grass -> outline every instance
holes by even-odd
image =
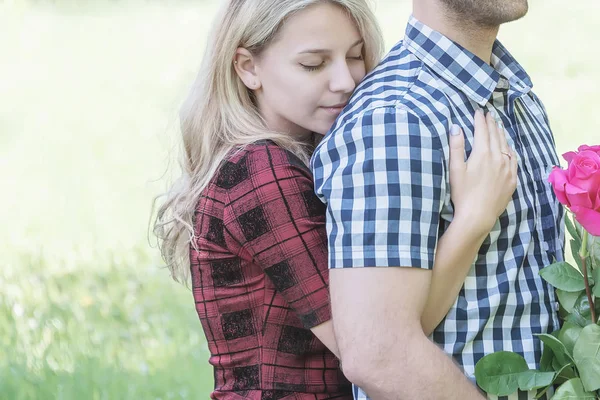
[[[216,5],[213,1],[152,3],[138,1],[116,2],[32,2],[0,0],[0,179],[3,191],[0,215],[0,399],[168,399],[207,398],[212,386],[212,373],[207,363],[208,354],[190,291],[174,283],[162,267],[156,249],[149,247],[146,232],[151,198],[166,188],[177,130],[177,110],[201,60],[203,42]],[[600,80],[597,75],[599,36],[593,34],[600,5],[594,0],[581,0],[565,6],[558,0],[533,0],[529,17],[503,28],[501,38],[531,74],[537,91],[548,107],[560,154],[585,142],[598,142],[600,115],[595,109]],[[408,2],[381,0],[377,10],[389,46],[401,37],[409,9]]]

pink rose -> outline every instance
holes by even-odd
[[[570,209],[574,214],[577,221],[591,234],[595,236],[600,236],[600,146],[593,146],[581,145],[577,152],[569,152],[562,155],[568,163],[567,171],[555,166],[548,179],[559,201]]]

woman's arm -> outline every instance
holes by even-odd
[[[475,113],[475,138],[472,152],[468,160],[464,162],[464,136],[458,128],[459,134],[450,136],[450,174],[451,196],[454,207],[454,219],[438,243],[429,294],[421,319],[424,334],[429,335],[437,327],[454,303],[481,245],[511,199],[517,185],[517,155],[507,144],[503,125],[498,125],[490,113],[485,117],[481,111]]]
[[[335,335],[334,333],[332,320],[330,320],[312,328],[311,329],[312,333],[339,359],[339,352]]]
[[[481,245],[487,235],[478,234],[472,231],[468,220],[460,220],[454,219],[438,243],[437,251],[429,293],[426,305],[421,318],[421,323],[425,334],[429,336],[444,318],[455,301]]]

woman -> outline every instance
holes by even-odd
[[[184,147],[183,177],[167,196],[167,201],[160,207],[155,229],[161,241],[161,249],[175,279],[187,281],[190,270],[197,311],[207,338],[215,380],[214,399],[351,399],[350,385],[340,371],[330,315],[327,288],[328,277],[324,205],[315,197],[307,164],[319,136],[326,133],[364,75],[376,65],[383,44],[375,19],[365,0],[229,0],[217,18],[200,73],[181,115]],[[481,159],[475,149],[468,162],[482,170],[481,184],[465,182],[462,171],[452,171],[451,179],[460,198],[493,194],[494,204],[484,205],[492,221],[500,215],[516,187],[516,163],[503,164]],[[456,251],[440,244],[434,275],[455,268],[464,270],[436,287],[445,295],[431,294],[423,319],[424,330],[430,333],[446,314],[458,292],[474,254],[457,256]],[[490,115],[476,114],[476,138],[498,144],[503,138]],[[452,156],[464,157],[464,139],[459,134],[453,137]],[[466,259],[460,267],[449,260]]]

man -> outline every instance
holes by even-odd
[[[483,399],[474,382],[474,366],[484,355],[501,350],[514,351],[523,355],[532,369],[537,366],[541,356],[541,343],[533,334],[551,332],[559,326],[554,291],[537,274],[542,267],[563,258],[562,211],[546,180],[550,166],[559,164],[544,107],[531,90],[533,86],[528,75],[496,38],[500,24],[524,17],[528,8],[527,0],[415,0],[404,40],[395,46],[381,64],[362,83],[334,127],[317,148],[312,161],[316,193],[327,203],[331,298],[334,326],[344,372],[356,385],[355,398],[376,400]],[[500,117],[519,160],[518,185],[510,203],[483,244],[453,307],[428,340],[419,322],[429,289],[437,240],[453,218],[448,180],[449,130],[454,123],[464,128],[468,154],[473,141],[473,114],[482,107]],[[513,398],[533,398],[533,394],[521,393]]]

